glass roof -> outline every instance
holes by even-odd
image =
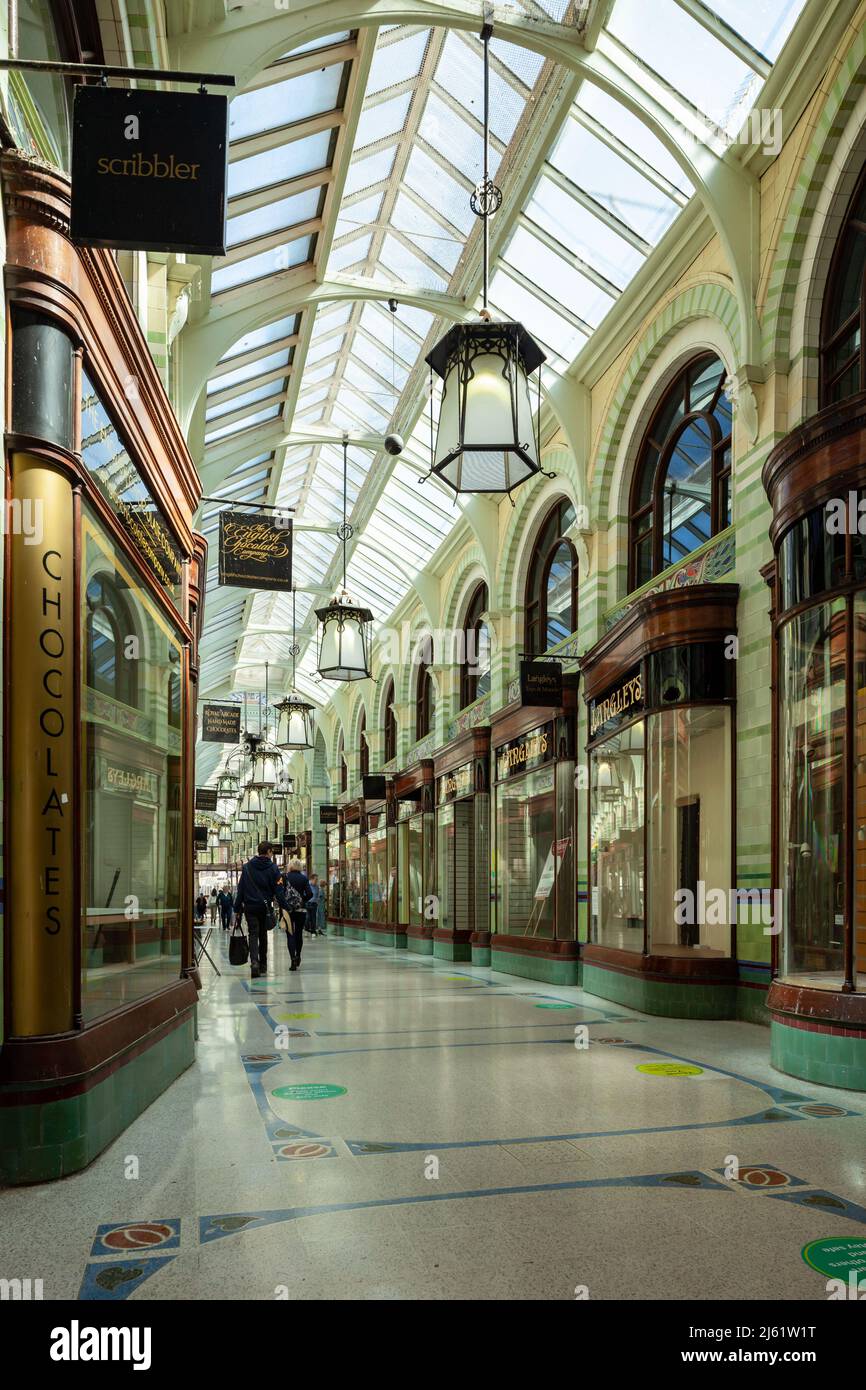
[[[461,517],[463,503],[428,473],[430,414],[437,411],[438,383],[431,404],[424,355],[450,323],[425,296],[443,294],[471,306],[479,303],[478,257],[471,254],[481,230],[468,201],[482,170],[482,46],[476,33],[394,24],[359,35],[345,30],[285,54],[232,101],[227,256],[212,265],[212,302],[272,308],[268,321],[245,332],[228,348],[206,388],[204,476],[221,479],[207,489],[227,498],[238,489],[269,504],[295,508],[294,559],[300,650],[298,684],[320,702],[332,689],[315,675],[312,608],[328,600],[337,582],[341,551],[335,530],[342,517],[342,431],[349,432],[347,509],[364,520],[349,544],[348,589],[385,621]],[[547,388],[570,366],[695,192],[681,166],[644,123],[592,83],[570,78],[540,55],[494,35],[490,47],[490,168],[504,192],[503,210],[491,223],[490,305],[495,314],[522,320],[548,353],[541,380]],[[652,0],[653,23],[647,24],[647,0],[612,0],[596,38],[598,50],[719,156],[735,137],[803,7],[804,0]],[[250,683],[266,661],[286,665],[291,634],[291,596],[210,590],[204,631],[215,635],[203,687]],[[281,273],[308,265],[322,290],[349,277],[360,291],[335,302],[315,296],[301,314],[286,316]],[[583,31],[597,14],[595,0],[500,0],[500,8]],[[364,89],[351,81],[358,56],[371,41],[375,46]],[[390,431],[403,435],[406,448],[396,459],[373,445]],[[216,512],[203,510],[203,525],[215,536]]]

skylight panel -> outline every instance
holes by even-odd
[[[557,350],[568,360],[574,357],[586,340],[586,335],[550,307],[537,298],[507,274],[506,270],[498,269],[492,279],[490,287],[490,299],[505,310],[512,318],[523,323],[529,332],[543,342],[557,345]]]
[[[323,68],[291,77],[283,81],[237,95],[230,104],[229,139],[235,141],[336,109],[343,72],[343,64],[331,64]]]
[[[640,251],[616,232],[604,221],[585,208],[550,179],[542,176],[527,207],[527,215],[541,227],[560,241],[564,247],[591,265],[620,288],[624,288],[644,259]]]
[[[426,253],[445,268],[450,277],[462,253],[465,243],[446,231],[410,197],[402,191],[397,198],[391,220],[393,227],[403,232]]]
[[[407,164],[404,179],[405,184],[426,202],[430,202],[435,196],[435,209],[460,232],[466,236],[477,221],[470,205],[470,192],[422,149],[415,145]]]
[[[298,223],[314,218],[318,215],[321,192],[320,188],[313,188],[275,201],[252,211],[229,218],[227,224],[227,245],[231,247],[290,227]]]
[[[276,418],[280,411],[280,406],[276,405],[270,408],[259,411],[230,425],[221,427],[205,435],[205,444],[211,444],[230,435],[238,433],[257,424]]]
[[[378,192],[348,205],[344,204],[335,227],[335,237],[338,238],[352,231],[376,223],[381,210],[384,193]]]
[[[448,153],[451,161],[474,185],[479,180],[483,167],[483,141],[481,135],[447,105],[436,93],[430,92],[419,128],[419,134],[433,149]],[[489,169],[492,178],[495,174],[499,163],[498,152],[492,146],[489,153]]]
[[[775,61],[805,4],[805,0],[711,0],[708,7],[713,11],[770,61]]]
[[[407,92],[367,107],[362,113],[358,123],[355,145],[356,150],[396,134],[402,131],[412,98],[412,92]]]
[[[483,121],[483,69],[482,46],[479,39],[468,40],[452,29],[447,35],[435,74],[436,83],[455,98],[479,122]],[[525,99],[492,68],[489,81],[490,99],[490,132],[505,144],[509,142],[524,110]]]
[[[383,266],[404,283],[443,290],[447,287],[447,277],[438,273],[412,252],[409,248],[396,238],[389,234],[385,237],[379,257],[379,264]]]
[[[344,198],[389,178],[393,166],[396,150],[395,146],[360,159],[354,159],[350,165],[344,187]]]
[[[517,227],[504,255],[504,261],[521,271],[550,296],[560,301],[579,317],[595,327],[599,323],[613,303],[613,298],[575,268],[564,258],[550,249],[525,228]]]
[[[306,355],[306,364],[311,365],[325,357],[328,357],[340,351],[346,334],[342,334],[333,338],[328,338],[311,344]]]
[[[490,54],[504,64],[529,90],[534,86],[543,65],[544,60],[541,55],[527,48],[504,41],[494,34],[490,42]]]
[[[394,346],[397,357],[410,366],[414,364],[418,356],[420,345],[409,333],[405,332],[399,321],[399,309],[396,323],[392,327],[390,311],[384,311],[376,304],[369,302],[361,310],[360,325],[387,350],[390,359],[392,340],[392,330],[394,337]]]
[[[239,285],[277,273],[304,263],[311,258],[312,237],[308,236],[290,241],[286,245],[270,249],[216,270],[212,273],[211,290],[214,295]]]
[[[549,161],[604,207],[608,209],[650,243],[656,242],[676,215],[679,206],[647,179],[576,122],[569,120],[566,125]]]
[[[341,246],[332,248],[328,260],[328,274],[338,273],[350,266],[366,260],[369,252],[373,234],[368,232],[364,235],[356,236]]]
[[[375,403],[383,410],[391,410],[395,402],[395,398],[390,388],[367,370],[363,364],[350,356],[344,368],[343,378],[365,394],[376,398]]]
[[[597,120],[614,136],[640,157],[657,173],[664,177],[686,195],[690,197],[694,190],[686,175],[677,162],[645,124],[630,112],[620,103],[592,83],[586,82],[581,87],[575,105]]]
[[[366,91],[368,96],[408,80],[419,73],[430,36],[430,30],[425,30],[387,44],[378,43],[372,62]]]
[[[228,194],[229,198],[279,183],[306,173],[310,173],[327,165],[331,138],[330,131],[323,131],[287,143],[277,148],[231,162],[228,171]]]
[[[211,379],[208,384],[208,394],[219,392],[283,367],[288,368],[290,349],[284,349],[248,363],[244,366]]]
[[[408,372],[400,360],[392,357],[387,335],[374,344],[365,333],[356,331],[353,338],[351,351],[353,355],[352,361],[356,357],[371,368],[388,383],[394,380],[398,394],[403,388],[408,378]]]
[[[297,315],[292,315],[277,320],[272,323],[250,331],[237,341],[221,360],[221,362],[229,361],[234,357],[294,334],[297,324]]]
[[[233,411],[264,400],[270,397],[281,393],[284,385],[283,381],[276,381],[255,388],[238,397],[211,407],[206,412],[206,420],[209,421],[217,419]]]
[[[338,327],[346,323],[351,315],[353,307],[352,303],[335,301],[330,303],[324,301],[318,306],[312,337],[314,341],[326,333],[331,333]]]
[[[762,83],[757,73],[671,0],[653,0],[653,19],[648,25],[646,6],[642,0],[617,0],[607,24],[608,31],[699,111],[729,135],[735,134]]]
[[[344,42],[351,37],[351,31],[342,31],[312,40],[291,50],[282,57],[286,58],[316,50],[322,48],[332,46],[338,43]]]

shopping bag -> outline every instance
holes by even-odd
[[[243,966],[247,964],[249,959],[249,943],[237,917],[232,928],[229,946],[229,956],[230,964],[236,966]]]

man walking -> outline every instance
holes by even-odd
[[[269,842],[263,840],[258,847],[258,853],[243,866],[234,906],[235,913],[245,912],[249,933],[251,978],[256,979],[267,971],[268,938],[267,934],[271,916],[271,905],[275,897],[280,908],[288,908],[282,873],[272,859],[272,848]]]
[[[231,893],[227,884],[223,884],[218,895],[218,902],[221,920],[221,925],[224,930],[229,930],[231,923],[232,905],[233,901]]]

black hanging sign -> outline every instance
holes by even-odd
[[[202,847],[206,848],[208,839],[208,830],[207,826],[195,826],[193,839],[194,845],[198,848]]]
[[[216,788],[196,788],[194,809],[207,812],[215,812],[217,809],[217,792]]]
[[[214,255],[225,255],[228,124],[228,99],[218,95],[77,85],[74,95],[71,188],[71,238],[74,243],[115,248]]]
[[[562,668],[561,662],[543,661],[521,660],[520,672],[521,706],[541,706],[560,707],[563,701]]]
[[[297,849],[297,834],[285,834],[282,841],[284,849]]]
[[[339,806],[330,804],[321,804],[319,808],[321,825],[336,825],[339,821]]]
[[[258,513],[254,514],[226,510],[220,515],[219,584],[231,586],[257,589],[292,590],[292,520]]]
[[[202,741],[237,744],[240,740],[241,718],[241,705],[202,704]]]

